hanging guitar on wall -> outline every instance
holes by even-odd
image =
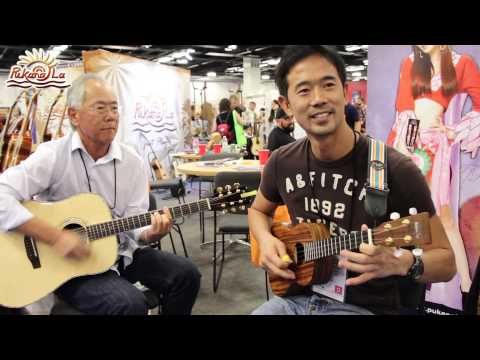
[[[64,93],[64,89],[61,89],[59,93],[54,100],[50,108],[48,116],[39,137],[40,138],[40,142],[44,142],[52,140],[53,136],[53,134],[51,133],[47,133],[48,127],[48,125],[54,112],[54,109],[57,104],[63,95]]]
[[[1,164],[5,155],[6,155],[8,143],[9,143],[10,136],[8,133],[9,126],[13,116],[14,112],[18,105],[22,96],[26,95],[27,91],[23,90],[17,97],[14,102],[10,108],[8,115],[1,133],[0,136],[0,164]]]
[[[34,91],[34,92],[28,106],[27,115],[23,119],[21,127],[18,133],[13,133],[10,138],[7,147],[2,166],[2,171],[4,171],[10,167],[17,165],[31,154],[32,144],[32,136],[31,132],[27,130],[29,120],[35,121],[36,106],[40,90]],[[35,111],[32,115],[32,109],[35,108]]]

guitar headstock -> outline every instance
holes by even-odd
[[[251,204],[255,197],[257,192],[256,190],[248,191],[247,187],[241,185],[236,182],[233,186],[229,185],[222,187],[217,188],[215,192],[215,197],[210,199],[210,205],[212,210],[219,211],[229,211],[234,213],[238,211],[242,211],[246,210],[247,206]]]
[[[392,247],[396,247],[415,246],[429,244],[431,243],[430,228],[430,217],[428,212],[422,212],[422,213],[409,216],[384,223],[373,229],[373,240],[376,245],[382,245]]]

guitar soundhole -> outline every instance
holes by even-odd
[[[64,227],[64,230],[70,230],[72,231],[77,229],[81,229],[83,228],[80,224],[72,223],[73,224],[69,224]]]

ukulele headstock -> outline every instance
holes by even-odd
[[[394,247],[417,246],[431,243],[430,228],[430,216],[428,212],[422,212],[422,213],[412,215],[383,223],[379,226],[373,229],[373,240],[376,245],[382,245],[390,247]]]

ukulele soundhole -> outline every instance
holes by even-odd
[[[294,258],[296,259],[296,264],[299,265],[303,264],[305,262],[305,258],[304,247],[301,243],[298,243],[295,245],[296,255]]]

